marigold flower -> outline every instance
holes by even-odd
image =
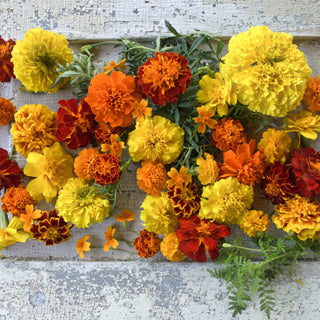
[[[87,235],[82,238],[78,240],[76,246],[77,254],[79,254],[81,259],[85,258],[84,257],[84,251],[88,252],[90,249],[91,244],[90,242],[86,242],[90,237],[91,236]]]
[[[26,205],[25,210],[25,214],[21,214],[19,218],[20,220],[24,222],[24,226],[23,227],[24,231],[29,232],[30,232],[31,227],[33,224],[34,220],[35,220],[41,217],[42,213],[42,211],[40,210],[34,210],[34,207],[31,203],[30,205]]]
[[[142,99],[141,101],[136,103],[132,114],[134,118],[137,118],[137,121],[144,121],[145,119],[145,117],[152,116],[152,108],[148,107],[147,108],[148,102],[149,101]]]
[[[97,222],[102,223],[103,219],[109,216],[110,206],[109,200],[108,200],[106,195],[97,192],[93,186],[91,187],[85,180],[77,178],[70,178],[60,191],[55,206],[58,211],[59,216],[63,217],[65,221],[74,223],[79,228],[86,228],[90,225]]]
[[[104,152],[108,152],[109,150],[109,154],[121,157],[123,152],[123,151],[121,150],[125,148],[125,144],[121,139],[118,143],[119,136],[116,134],[112,134],[110,138],[110,144],[102,144],[101,147],[101,151]]]
[[[224,116],[228,114],[228,105],[235,105],[237,102],[236,88],[229,79],[224,79],[221,73],[215,73],[215,78],[211,78],[208,74],[203,76],[199,83],[201,89],[197,93],[197,98],[200,103],[205,103],[205,109],[209,111],[209,110],[215,114],[217,110],[220,117]]]
[[[12,55],[12,51],[15,45],[15,41],[11,39],[10,39],[6,41],[0,36],[0,82],[8,82],[12,79],[10,78],[15,78],[15,76],[13,70],[13,62],[11,61]]]
[[[211,185],[203,187],[199,217],[203,219],[209,219],[218,223],[233,224],[241,224],[249,209],[253,201],[253,187],[242,184],[235,178],[229,177],[229,178],[220,180]]]
[[[93,179],[92,173],[91,171],[91,167],[96,158],[99,154],[99,150],[96,148],[92,148],[88,149],[83,149],[83,150],[79,152],[78,156],[74,160],[74,169],[75,173],[78,177],[89,181]]]
[[[139,257],[149,258],[154,256],[160,249],[160,246],[161,240],[157,235],[156,233],[147,231],[148,230],[144,229],[140,231],[140,235],[135,239],[133,243],[135,248],[138,253]]]
[[[269,128],[268,130],[263,133],[263,137],[257,145],[258,150],[262,151],[266,159],[264,159],[267,164],[272,164],[280,160],[283,164],[286,160],[286,156],[290,153],[291,139],[287,133],[283,131],[277,130],[273,128]]]
[[[187,256],[196,261],[201,262],[205,262],[207,258],[206,257],[206,251],[208,251],[211,260],[213,260],[219,256],[219,252],[218,241],[223,240],[226,236],[231,235],[231,231],[229,227],[205,220],[200,219],[196,214],[187,219],[179,218],[180,225],[176,232],[179,242],[179,249]]]
[[[192,182],[192,175],[187,173],[189,169],[183,166],[182,166],[178,172],[177,169],[173,167],[172,167],[168,173],[168,175],[170,178],[171,179],[167,180],[167,185],[169,188],[172,187],[182,187],[182,186]]]
[[[245,141],[237,147],[236,151],[230,150],[223,153],[224,163],[220,164],[220,178],[234,177],[238,179],[242,183],[246,185],[253,185],[257,182],[260,182],[263,173],[265,168],[265,163],[263,162],[264,156],[262,152],[258,151],[254,153],[255,147],[255,140],[251,140],[248,145]]]
[[[24,35],[24,39],[22,41],[18,40],[12,51],[12,61],[14,64],[14,72],[16,76],[29,91],[39,92],[44,91],[49,93],[56,92],[61,88],[65,81],[61,81],[53,89],[52,86],[58,76],[57,67],[60,65],[66,66],[67,63],[71,63],[73,59],[73,54],[64,35],[60,35],[50,31],[46,31],[38,27],[38,28],[31,29]]]
[[[217,163],[214,159],[213,156],[208,153],[205,152],[204,157],[202,157],[198,158],[196,162],[199,167],[197,168],[198,174],[198,178],[202,185],[213,184],[217,179],[219,175],[219,169]]]
[[[263,211],[251,210],[250,210],[247,215],[245,219],[240,226],[243,231],[250,237],[255,237],[258,231],[259,232],[264,232],[268,229],[270,225],[270,221],[268,215],[269,214],[264,214]]]
[[[7,124],[13,120],[13,117],[16,110],[16,107],[14,107],[11,101],[7,99],[0,97],[0,126],[3,126]],[[0,44],[0,48],[1,50],[1,46]],[[1,35],[0,38],[1,40]],[[1,70],[0,73],[1,75]]]
[[[135,130],[131,131],[129,134],[127,142],[130,154],[134,162],[137,162],[141,160],[146,160],[150,159],[154,161],[158,161],[165,164],[169,164],[176,160],[180,154],[182,149],[184,133],[184,130],[164,117],[159,116],[155,116],[146,119],[142,122],[137,122]]]
[[[192,119],[196,122],[194,123],[200,123],[198,127],[197,131],[201,133],[205,133],[206,129],[206,125],[207,126],[211,129],[213,129],[216,124],[219,122],[215,121],[217,120],[211,119],[214,115],[215,113],[216,112],[210,109],[208,110],[207,111],[205,106],[204,106],[196,108],[199,115],[199,117],[196,117]]]
[[[8,158],[8,152],[4,149],[0,148],[0,191],[4,188],[9,188],[13,186],[18,186],[20,183],[21,176],[22,172],[19,167],[18,165]]]
[[[312,77],[309,79],[305,93],[304,99],[303,100],[307,105],[308,103],[308,109],[309,109],[313,112],[319,111],[320,109],[320,76],[317,77],[319,78]]]
[[[104,234],[106,241],[105,246],[104,244],[103,250],[107,252],[110,250],[110,246],[112,246],[113,249],[116,249],[120,243],[113,237],[116,230],[115,228],[112,228],[111,224],[107,229],[105,234],[104,232]]]
[[[49,147],[56,141],[55,132],[57,128],[57,116],[56,112],[52,111],[43,105],[35,104],[23,105],[14,115],[15,121],[12,125],[10,132],[12,135],[12,140],[15,147],[18,152],[26,158],[30,152],[35,152],[42,153],[44,148]]]
[[[141,190],[142,190],[157,197],[159,196],[162,190],[166,188],[167,172],[165,166],[161,163],[156,163],[151,160],[148,160],[141,163],[142,167],[137,169],[137,184]]]
[[[279,204],[276,208],[276,214],[272,218],[272,220],[275,224],[278,229],[282,229],[286,232],[292,232],[296,233],[299,238],[304,241],[308,239],[312,239],[313,240],[320,237],[320,202],[296,195],[295,197],[287,200],[287,202],[283,204]]]
[[[175,232],[173,232],[166,235],[161,242],[160,246],[160,250],[163,255],[169,260],[176,262],[180,261],[184,258],[184,254],[179,250],[179,241]]]
[[[244,129],[239,120],[235,120],[231,118],[223,118],[218,120],[218,124],[213,128],[210,140],[216,147],[222,151],[232,150],[236,150],[238,145],[241,144],[245,135]]]
[[[1,209],[6,213],[10,212],[13,216],[17,216],[18,218],[21,214],[25,214],[27,205],[36,205],[37,203],[31,196],[29,192],[26,190],[26,186],[22,185],[18,185],[17,187],[11,187],[7,189],[5,194],[1,199],[2,204]]]
[[[102,122],[100,122],[95,130],[95,137],[97,141],[101,144],[105,143],[106,144],[110,144],[110,139],[112,134],[116,134],[120,135],[121,131],[122,133],[122,128],[120,127],[111,127],[110,124]]]
[[[140,90],[156,105],[163,106],[167,103],[173,103],[178,101],[179,96],[185,92],[186,86],[190,84],[192,75],[189,67],[187,59],[179,54],[172,52],[163,52],[161,53],[157,52],[155,57],[149,59],[143,64],[139,68],[136,79],[137,84]]]
[[[94,134],[95,125],[94,116],[89,105],[83,98],[78,106],[77,99],[61,100],[57,102],[60,106],[57,115],[58,125],[57,130],[55,133],[56,138],[60,141],[65,141],[68,148],[74,149],[75,150],[81,147],[85,147],[93,140]]]
[[[234,36],[230,40],[228,45],[229,53],[225,56],[220,64],[220,69],[223,76],[229,78],[237,87],[237,97],[239,102],[244,105],[248,105],[250,110],[277,117],[282,117],[297,107],[303,98],[305,90],[307,86],[307,82],[312,73],[307,63],[304,55],[292,41],[292,35],[283,32],[279,33],[274,32],[265,26],[255,26],[246,31]]]
[[[166,193],[162,192],[160,197],[156,197],[152,195],[147,195],[143,202],[141,206],[143,209],[141,213],[140,218],[144,223],[145,229],[151,232],[158,234],[165,234],[169,233],[174,232],[178,224],[177,218],[173,211],[173,208],[170,200],[167,199]]]
[[[121,222],[130,221],[134,221],[135,215],[133,211],[125,209],[123,209],[121,214],[116,214],[114,218],[115,218],[116,221]]]
[[[43,154],[33,152],[29,153],[24,170],[24,174],[36,178],[29,182],[26,189],[35,200],[40,201],[45,197],[47,202],[51,202],[59,190],[64,186],[68,179],[74,176],[73,171],[73,159],[71,155],[67,154],[61,145],[57,142],[50,147],[43,150]]]
[[[111,60],[109,64],[109,65],[103,67],[103,69],[107,75],[109,73],[112,71],[124,71],[125,67],[126,58],[116,63],[115,61]]]

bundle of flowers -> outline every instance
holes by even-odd
[[[198,31],[190,35],[181,35],[166,21],[172,37],[158,38],[149,48],[127,39],[84,46],[78,56],[72,53],[64,36],[38,28],[27,31],[23,40],[1,40],[0,81],[21,81],[24,91],[53,93],[68,85],[73,88],[75,97],[57,102],[60,106],[56,113],[44,105],[32,104],[16,107],[8,99],[0,98],[0,125],[11,125],[13,148],[27,160],[23,169],[12,160],[12,153],[0,148],[0,187],[3,191],[1,211],[0,249],[32,238],[51,246],[67,241],[76,228],[86,228],[109,217],[113,212],[121,180],[128,168],[136,168],[137,186],[146,193],[141,212],[142,229],[133,242],[127,241],[140,257],[151,258],[160,251],[168,260],[179,261],[189,259],[201,262],[211,259],[225,265],[225,269],[209,270],[212,275],[229,281],[230,308],[237,314],[246,309],[246,302],[257,292],[261,300],[260,307],[269,315],[275,302],[268,284],[277,274],[292,270],[294,261],[308,254],[316,254],[319,248],[320,228],[320,153],[310,146],[310,140],[316,140],[320,127],[320,78],[314,78],[304,55],[292,41],[292,35],[272,31],[264,26],[256,26],[231,38],[228,45],[228,53],[222,58],[223,42],[210,33]],[[95,65],[93,49],[106,43],[124,46],[118,62],[111,61],[101,70]],[[106,241],[103,250],[118,249],[120,239],[114,236],[116,230],[109,224],[105,234]],[[81,258],[90,250],[89,234],[77,241],[76,249]],[[124,223],[125,229],[136,216],[126,207],[115,219]],[[265,209],[270,203],[275,210],[261,210],[256,204],[257,194],[265,199]],[[44,199],[53,204],[50,211],[43,211],[38,202]],[[280,237],[271,236],[270,225],[283,230]],[[234,240],[230,235],[235,231],[244,235]],[[250,238],[254,244],[248,248],[242,241]],[[29,182],[23,186],[21,176],[29,177]]]

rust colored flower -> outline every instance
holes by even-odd
[[[165,167],[162,163],[156,163],[151,160],[147,160],[141,163],[142,167],[137,169],[137,186],[144,191],[157,197],[159,196],[162,190],[166,188],[167,174]]]
[[[140,257],[148,258],[152,257],[160,250],[160,246],[161,240],[157,235],[156,233],[147,231],[148,230],[144,229],[140,231],[140,235],[133,241],[134,246]]]
[[[11,39],[10,39],[6,41],[0,36],[0,82],[8,82],[12,79],[10,78],[15,78],[15,76],[13,70],[13,62],[11,61],[12,55],[11,53],[15,45],[15,41]]]
[[[217,124],[212,131],[212,134],[210,139],[213,144],[222,151],[232,150],[236,150],[238,145],[241,144],[245,135],[244,129],[239,120],[235,120],[230,118],[224,118],[219,120]]]
[[[88,103],[84,99],[83,98],[78,106],[77,99],[70,99],[66,101],[62,99],[58,103],[60,107],[57,114],[58,124],[57,129],[55,133],[56,138],[60,141],[66,141],[67,147],[75,150],[81,147],[85,147],[93,140],[94,134],[95,125],[94,116]]]
[[[24,231],[29,232],[30,232],[31,227],[36,219],[40,218],[42,214],[42,211],[40,210],[34,210],[34,207],[31,203],[30,205],[26,205],[25,210],[25,214],[21,214],[19,218],[20,220],[24,222],[24,226],[23,227]]]
[[[67,241],[71,235],[70,230],[73,225],[66,222],[61,216],[59,218],[56,208],[48,212],[43,211],[40,217],[36,220],[38,224],[33,224],[30,230],[33,236],[33,238],[38,240],[42,242],[45,242],[46,246],[51,245],[58,244],[63,241]]]
[[[108,152],[109,150],[109,154],[119,156],[117,157],[121,157],[123,152],[122,149],[126,148],[124,142],[120,140],[118,143],[119,137],[117,134],[112,134],[110,138],[110,144],[102,144],[101,147],[101,151],[104,152]]]
[[[99,150],[96,148],[91,148],[89,149],[84,149],[80,151],[78,157],[75,158],[74,163],[74,170],[76,174],[78,177],[89,181],[93,179],[91,171],[91,167],[95,159],[99,154]]]
[[[263,173],[265,168],[265,164],[263,161],[264,156],[262,152],[258,151],[254,153],[255,147],[255,140],[251,140],[248,145],[244,140],[242,144],[237,147],[236,151],[230,150],[226,151],[223,155],[224,159],[224,163],[220,164],[220,178],[234,177],[238,179],[240,183],[247,185],[253,185],[257,182],[260,182]]]
[[[108,154],[98,154],[95,158],[91,166],[91,173],[96,182],[102,186],[109,184],[113,184],[117,182],[120,178],[120,160],[117,156]]]
[[[180,225],[176,231],[176,234],[179,240],[179,250],[192,259],[201,262],[205,262],[207,258],[206,257],[206,251],[208,251],[210,259],[213,260],[219,256],[219,252],[218,241],[222,240],[227,236],[231,235],[231,231],[230,228],[224,225],[220,225],[213,222],[209,222],[209,220],[205,220],[200,219],[196,214],[187,219],[183,218],[179,218]]]
[[[183,166],[182,166],[178,172],[177,169],[176,169],[172,167],[168,173],[168,175],[170,178],[171,179],[167,180],[167,185],[169,188],[174,186],[176,187],[180,187],[184,184],[188,184],[188,183],[192,182],[192,175],[187,173],[189,169]]]
[[[86,242],[90,237],[91,236],[87,235],[82,238],[78,240],[76,246],[77,254],[79,254],[81,259],[85,258],[84,257],[84,251],[88,252],[89,250],[90,252],[90,247],[91,243],[90,242]]]
[[[122,128],[120,127],[111,127],[110,124],[102,122],[101,122],[95,130],[95,137],[97,141],[101,144],[106,143],[104,144],[108,144],[110,143],[110,139],[112,134],[116,134],[120,135],[121,131],[122,133]]]
[[[0,97],[0,126],[3,126],[7,124],[13,120],[13,117],[16,110],[16,107],[14,107],[11,101],[7,99]]]
[[[137,95],[134,93],[135,89],[135,79],[131,76],[127,76],[123,73],[119,71],[115,71],[109,76],[104,73],[100,73],[93,78],[88,89],[88,96],[86,100],[91,107],[92,111],[95,115],[95,119],[98,123],[103,122],[107,122],[113,127],[128,127],[132,122],[133,118],[132,114],[136,101],[139,100]]]
[[[1,208],[5,213],[9,212],[14,216],[20,217],[22,215],[20,214],[25,214],[27,205],[36,205],[37,203],[31,196],[29,192],[26,190],[26,186],[24,185],[19,185],[16,187],[10,187],[2,198],[1,200],[2,204]]]
[[[139,68],[136,79],[137,84],[140,90],[144,93],[146,97],[150,98],[153,103],[163,107],[167,103],[173,103],[178,101],[179,96],[185,92],[186,86],[190,84],[192,75],[189,67],[187,59],[179,54],[172,52],[165,52],[161,53],[157,52],[155,57],[149,59],[143,64]]]
[[[132,221],[134,221],[135,215],[132,210],[123,209],[121,214],[116,214],[115,216],[115,220],[119,222]]]
[[[103,250],[107,252],[110,250],[110,246],[112,246],[113,249],[116,249],[120,243],[113,237],[116,230],[115,228],[112,228],[112,226],[108,226],[108,227],[105,234],[104,232],[104,234],[106,241],[105,246],[104,244]]]
[[[136,103],[133,112],[133,117],[138,119],[136,120],[139,121],[144,121],[145,117],[150,116],[152,116],[152,108],[148,107],[148,101],[143,99],[141,101]]]
[[[19,167],[18,165],[8,158],[8,152],[4,149],[0,148],[0,190],[14,186],[18,186],[20,183],[21,176],[22,172]]]
[[[308,108],[313,112],[320,111],[320,76],[318,76],[317,80],[315,77],[311,77],[308,82],[303,101],[308,104]]]
[[[207,126],[211,129],[213,129],[218,122],[212,118],[215,114],[215,110],[211,109],[207,110],[205,106],[202,106],[197,108],[197,111],[199,115],[199,117],[197,117],[193,118],[194,122],[199,124],[197,131],[201,133],[205,133],[206,129],[206,125]]]

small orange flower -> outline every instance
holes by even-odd
[[[308,108],[313,112],[320,111],[320,74],[317,79],[315,77],[311,77],[308,82],[303,101],[308,104]]]
[[[106,74],[110,73],[110,72],[115,70],[116,71],[124,71],[125,67],[125,65],[126,59],[124,59],[117,63],[115,61],[111,60],[108,66],[104,66],[103,69],[104,70]]]
[[[74,163],[74,170],[76,174],[78,177],[89,181],[93,179],[91,172],[91,168],[92,164],[97,156],[99,155],[99,150],[96,148],[92,148],[88,149],[84,149],[80,151],[78,157],[75,158]]]
[[[33,220],[37,219],[41,217],[42,211],[40,210],[34,210],[34,206],[32,204],[30,205],[26,205],[25,210],[25,214],[21,214],[19,218],[20,220],[24,222],[24,226],[23,227],[24,231],[29,232],[30,232],[30,229],[33,224]]]
[[[205,106],[202,106],[197,108],[197,111],[199,115],[199,117],[197,117],[193,118],[195,122],[195,123],[199,123],[199,125],[197,131],[201,133],[204,133],[206,130],[206,126],[207,126],[211,129],[213,129],[218,122],[215,120],[210,118],[214,117],[215,111],[216,110],[212,109],[207,110]]]
[[[148,107],[147,108],[148,102],[149,101],[142,99],[141,101],[136,103],[132,114],[134,118],[137,118],[137,121],[144,121],[145,117],[148,116],[152,116],[152,108]]]
[[[12,79],[10,78],[15,78],[15,76],[13,70],[13,62],[11,61],[12,55],[12,51],[15,45],[15,41],[11,39],[10,39],[6,41],[0,36],[0,82],[8,82]]]
[[[156,233],[147,231],[148,230],[144,229],[140,231],[140,235],[135,239],[133,243],[135,248],[137,251],[139,256],[141,257],[148,258],[152,257],[160,250],[160,246],[161,240],[157,235]]]
[[[14,107],[11,101],[7,99],[0,97],[0,126],[3,126],[7,124],[13,120],[13,116],[16,110],[16,107]]]
[[[187,184],[191,182],[192,182],[192,175],[190,174],[188,174],[188,168],[182,166],[179,172],[174,168],[172,167],[170,171],[168,172],[168,176],[172,179],[167,180],[167,186],[169,187],[173,187],[173,186],[177,187],[181,187],[183,184]]]
[[[119,156],[117,157],[121,157],[123,152],[122,149],[126,148],[125,147],[125,145],[123,141],[118,142],[119,136],[116,134],[112,134],[110,138],[110,144],[102,144],[101,146],[101,150],[102,152],[106,152],[110,151],[109,154]]]
[[[119,243],[113,236],[116,230],[115,228],[112,228],[112,226],[109,226],[104,234],[106,241],[105,246],[104,244],[103,250],[107,252],[110,250],[110,246],[112,246],[114,250],[115,249],[118,247]]]
[[[78,240],[76,246],[77,254],[79,254],[81,259],[85,258],[84,257],[84,251],[90,251],[91,242],[86,242],[90,237],[91,236],[87,235],[82,238]]]
[[[121,214],[116,214],[115,216],[115,220],[119,222],[132,221],[134,220],[135,216],[135,215],[132,210],[123,209]]]

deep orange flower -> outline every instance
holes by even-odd
[[[90,237],[91,236],[87,235],[82,238],[78,240],[76,246],[77,254],[79,254],[81,259],[85,258],[84,257],[84,251],[90,251],[90,247],[91,243],[90,242],[86,242]]]
[[[190,174],[188,174],[188,168],[181,166],[179,173],[173,166],[168,173],[168,176],[172,179],[167,180],[167,186],[169,187],[173,187],[173,186],[177,187],[181,187],[183,184],[187,184],[191,182],[192,182],[192,175]]]
[[[136,103],[133,112],[133,117],[138,119],[136,120],[139,121],[144,121],[145,117],[148,116],[152,116],[152,108],[148,107],[147,108],[148,102],[149,101],[142,99],[141,101]]]
[[[141,257],[148,258],[152,257],[160,250],[160,246],[161,240],[156,233],[147,231],[148,230],[144,229],[140,231],[140,235],[135,239],[133,243],[135,248],[137,251],[139,256]]]
[[[206,110],[206,106],[202,106],[197,108],[197,111],[199,115],[199,117],[197,117],[193,118],[194,122],[199,124],[197,131],[201,133],[204,133],[206,130],[206,126],[207,126],[211,129],[213,129],[218,122],[211,118],[214,116],[215,112],[215,110],[213,109]]]
[[[98,123],[103,122],[107,122],[113,127],[126,127],[131,124],[133,119],[132,114],[134,107],[138,97],[134,92],[135,90],[135,79],[131,76],[127,76],[123,73],[119,71],[115,71],[109,76],[104,73],[100,73],[93,78],[88,89],[88,96],[86,100],[91,107],[92,111],[96,116],[95,118]]]
[[[107,252],[110,250],[110,246],[112,246],[114,250],[115,249],[118,247],[119,243],[113,236],[116,230],[115,228],[112,228],[112,226],[109,226],[104,234],[106,241],[105,246],[104,244],[103,250]]]
[[[12,55],[11,53],[16,42],[11,39],[10,39],[6,41],[0,36],[0,82],[8,82],[12,79],[10,78],[15,78],[15,76],[13,72],[13,62],[11,61]]]
[[[81,147],[87,146],[92,140],[94,136],[94,130],[96,125],[94,120],[94,116],[88,103],[84,99],[83,98],[78,106],[77,99],[70,99],[66,101],[62,99],[58,103],[60,107],[57,114],[58,125],[57,130],[55,133],[56,138],[60,141],[66,141],[67,147],[75,150]]]
[[[185,92],[187,85],[191,83],[191,79],[192,75],[189,67],[187,59],[179,54],[172,52],[163,52],[161,53],[157,52],[155,57],[149,59],[143,64],[140,67],[137,74],[136,81],[139,88],[144,94],[146,97],[150,98],[153,103],[163,107],[167,103],[173,103],[178,101],[179,96]]]
[[[148,193],[158,197],[161,191],[166,188],[167,174],[165,167],[162,163],[157,163],[150,160],[148,160],[141,163],[142,167],[137,169],[137,184],[139,188]]]
[[[10,212],[13,216],[17,216],[18,218],[21,214],[25,214],[27,205],[36,205],[37,203],[31,196],[29,192],[26,190],[26,186],[24,185],[20,185],[16,187],[10,187],[2,198],[1,200],[2,204],[1,208],[5,213]]]
[[[95,130],[95,137],[97,141],[101,144],[106,143],[104,144],[109,144],[110,142],[110,138],[112,134],[116,134],[120,135],[121,131],[122,133],[122,128],[120,127],[111,127],[110,124],[102,122],[101,122]]]
[[[303,101],[308,104],[308,108],[313,112],[320,111],[320,74],[317,79],[315,77],[311,77],[308,82]]]
[[[108,66],[104,66],[103,69],[107,75],[109,73],[112,71],[124,71],[125,67],[126,58],[116,63],[115,61],[111,60]]]
[[[238,145],[241,144],[245,135],[244,129],[239,120],[235,120],[231,118],[224,118],[219,120],[217,124],[212,131],[212,134],[210,139],[213,144],[222,151],[232,150],[236,150]]]
[[[129,221],[133,221],[135,217],[135,215],[132,210],[123,209],[121,214],[116,214],[115,217],[114,217],[116,221],[121,222]]]
[[[99,154],[99,150],[96,148],[92,148],[88,149],[83,149],[83,150],[79,152],[78,157],[75,158],[74,163],[74,170],[76,174],[78,177],[89,181],[93,179],[91,171],[91,167],[95,159]]]
[[[41,217],[42,213],[42,211],[40,210],[34,210],[34,206],[32,204],[30,205],[26,205],[25,210],[25,214],[21,214],[19,218],[20,220],[24,222],[24,226],[23,227],[24,231],[29,232],[30,232],[31,227],[33,224],[34,220],[35,220]]]
[[[220,164],[220,178],[224,178],[233,177],[238,179],[241,184],[248,185],[253,185],[257,182],[260,182],[262,176],[265,168],[265,164],[263,161],[264,156],[262,152],[258,151],[254,153],[255,147],[255,140],[251,140],[248,145],[244,140],[242,144],[237,147],[236,151],[230,150],[223,153],[224,163]]]
[[[118,143],[119,136],[116,134],[112,134],[110,138],[110,144],[102,144],[101,146],[101,150],[102,152],[106,152],[110,151],[109,154],[119,156],[117,157],[121,157],[123,152],[122,149],[126,148],[125,147],[125,145],[123,141],[119,141]]]
[[[0,190],[14,186],[18,186],[20,183],[21,176],[22,172],[19,167],[18,165],[8,158],[8,152],[4,149],[0,148]]]
[[[117,182],[120,178],[120,160],[117,156],[103,153],[105,154],[100,154],[95,157],[92,163],[91,168],[91,173],[96,182],[102,186],[109,184],[113,184]]]
[[[187,219],[183,218],[179,218],[180,225],[176,231],[176,234],[179,240],[179,250],[192,259],[201,262],[205,262],[207,258],[206,257],[206,251],[208,251],[211,260],[213,260],[219,256],[219,252],[218,241],[222,240],[227,236],[231,235],[231,231],[230,228],[224,225],[220,225],[213,222],[209,222],[209,220],[204,220],[200,219],[196,214]]]
[[[7,124],[13,120],[13,116],[16,110],[16,107],[14,107],[11,101],[7,99],[0,97],[0,126],[6,125]]]

